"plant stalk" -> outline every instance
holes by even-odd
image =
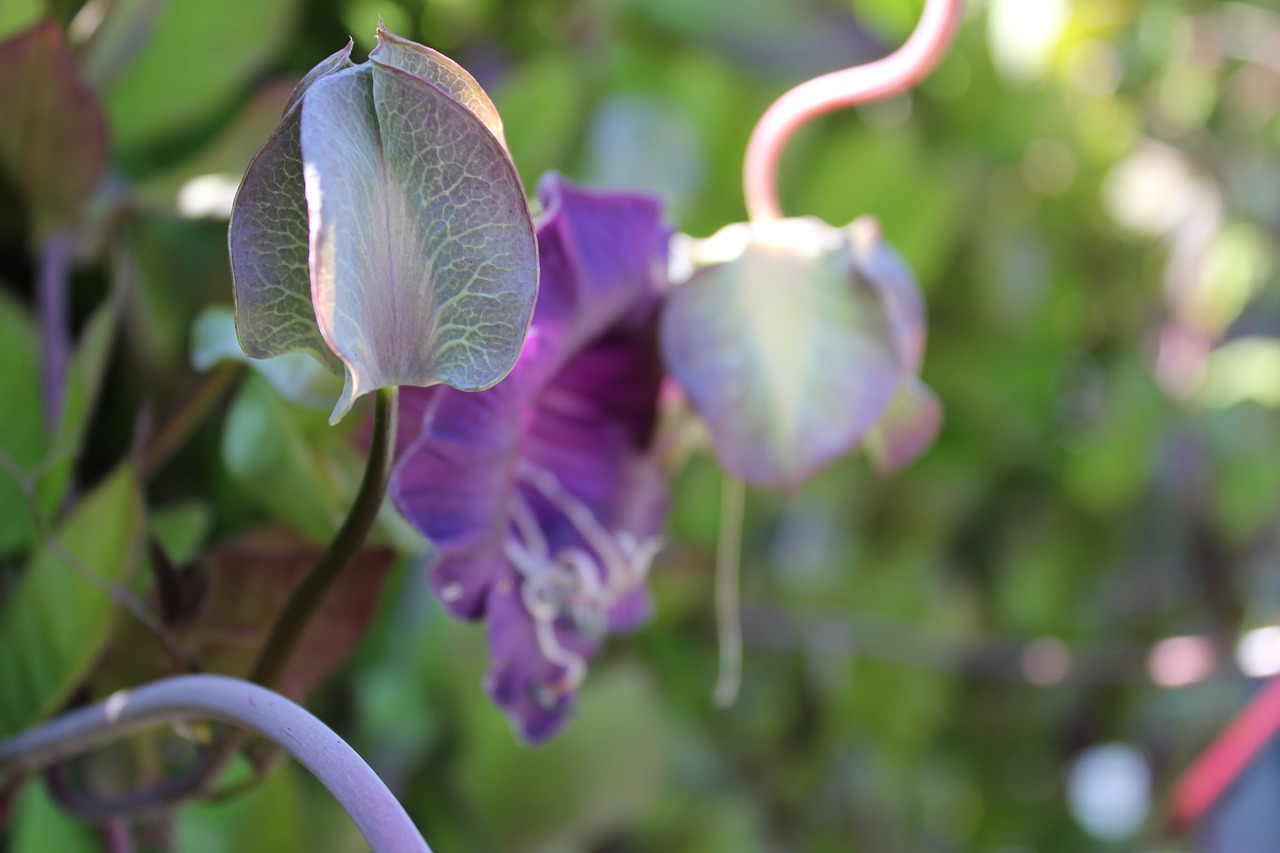
[[[291,656],[313,615],[328,592],[364,542],[382,504],[394,459],[398,414],[398,387],[379,389],[376,393],[373,438],[363,478],[351,510],[336,536],[288,601],[285,610],[277,620],[249,676],[252,682],[272,689],[276,688]]]

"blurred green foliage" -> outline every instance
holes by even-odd
[[[1280,356],[1280,117],[1279,15],[1270,3],[1199,0],[974,0],[949,56],[915,93],[816,121],[787,148],[780,184],[784,209],[841,224],[871,212],[926,287],[932,327],[924,375],[948,410],[938,444],[900,476],[881,481],[861,458],[844,461],[795,493],[750,495],[743,566],[747,647],[742,697],[727,711],[711,706],[717,649],[711,599],[720,474],[698,454],[675,486],[669,544],[653,570],[658,616],[642,633],[613,639],[588,678],[576,721],[547,747],[523,748],[479,689],[487,661],[482,628],[450,621],[427,596],[420,562],[405,558],[384,589],[375,628],[311,704],[389,780],[436,850],[589,851],[1166,851],[1192,849],[1163,831],[1167,788],[1249,693],[1229,654],[1241,632],[1280,621]],[[886,53],[914,26],[921,0],[703,0],[169,0],[6,0],[0,4],[0,39],[48,12],[62,22],[111,119],[113,169],[82,215],[98,242],[79,249],[71,299],[79,340],[88,340],[92,310],[107,300],[120,309],[121,339],[75,375],[110,364],[75,476],[91,485],[116,466],[139,431],[138,411],[172,411],[198,380],[189,363],[190,333],[202,310],[231,300],[222,214],[247,159],[272,126],[289,83],[352,35],[363,54],[381,14],[391,29],[451,54],[492,93],[527,188],[549,168],[595,185],[659,191],[677,228],[700,237],[741,218],[740,161],[751,126],[773,97],[811,75]],[[246,381],[146,489],[157,538],[186,554],[274,518],[322,540],[353,493],[359,464],[349,436],[256,378]],[[53,515],[68,476],[41,424],[34,327],[26,310],[36,260],[11,184],[0,178],[0,433],[0,448],[26,472],[44,466],[35,503]],[[236,801],[180,810],[175,831],[183,851],[360,850],[361,840],[319,786],[291,766]],[[1136,839],[1097,841],[1070,816],[1066,773],[1085,748],[1114,740],[1137,746],[1152,770],[1154,807]],[[22,490],[0,474],[0,605],[16,606],[33,534]],[[94,848],[29,785],[6,837],[14,853]],[[1211,673],[1187,687],[1158,687],[1147,654],[1163,637],[1204,635],[1217,654]],[[133,30],[93,15],[119,7],[151,10]],[[379,537],[404,542],[389,523]]]

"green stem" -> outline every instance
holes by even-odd
[[[715,595],[719,645],[719,673],[713,696],[717,707],[726,708],[736,702],[741,680],[742,654],[742,634],[739,606],[739,580],[742,536],[745,508],[745,483],[727,473],[723,478],[720,523],[716,560],[716,590]]]
[[[206,375],[197,387],[181,404],[171,418],[141,452],[138,462],[138,467],[143,481],[150,480],[186,441],[221,399],[240,374],[242,366],[237,363],[224,363]]]
[[[277,621],[249,677],[255,683],[270,688],[276,687],[293,651],[322,600],[362,545],[375,520],[382,503],[394,458],[398,413],[398,388],[379,389],[376,393],[373,439],[363,478],[350,513],[329,546],[291,597],[284,611]]]

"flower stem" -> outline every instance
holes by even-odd
[[[739,603],[739,583],[741,548],[744,516],[745,486],[742,480],[726,475],[723,477],[719,530],[716,559],[716,588],[715,593],[719,648],[719,672],[713,695],[715,704],[723,709],[731,706],[736,700],[741,682],[742,652],[743,645]]]
[[[294,592],[268,638],[251,672],[250,681],[273,690],[281,679],[290,658],[318,606],[364,542],[381,506],[394,457],[398,412],[397,388],[378,390],[375,400],[374,432],[366,468],[350,513],[330,544]],[[224,732],[177,778],[165,780],[158,786],[107,800],[83,797],[66,785],[55,768],[49,779],[60,805],[85,819],[94,820],[148,815],[194,796],[205,794],[226,763],[247,740],[245,732]]]
[[[309,712],[281,695],[239,679],[213,675],[187,675],[162,679],[131,690],[121,691],[96,704],[73,711],[0,744],[0,783],[11,775],[39,770],[151,726],[187,720],[214,719],[242,726],[282,746],[321,781],[346,810],[376,853],[431,853],[428,846],[405,811],[378,776],[349,745]]]
[[[270,688],[276,687],[293,652],[318,606],[364,542],[382,504],[394,458],[398,413],[398,387],[380,389],[376,392],[373,437],[364,475],[351,510],[335,537],[290,598],[284,611],[278,619],[249,676],[254,683]]]
[[[744,167],[744,193],[749,218],[753,220],[777,219],[783,215],[776,194],[776,170],[782,147],[796,130],[815,117],[837,109],[891,96],[908,89],[929,73],[944,53],[957,26],[963,10],[963,0],[927,0],[919,23],[905,44],[892,54],[877,61],[820,76],[796,86],[781,96],[768,108],[755,127],[748,144]]]

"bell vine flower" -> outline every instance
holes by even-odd
[[[523,346],[538,287],[537,241],[524,190],[505,145],[501,121],[490,99],[467,72],[444,55],[390,33],[379,23],[376,46],[364,64],[350,61],[351,43],[314,67],[292,93],[281,121],[249,165],[234,202],[229,232],[237,336],[247,356],[259,359],[306,351],[344,380],[330,419],[335,424],[361,395],[376,390],[373,436],[365,472],[350,512],[276,621],[250,673],[252,681],[275,685],[311,616],[364,540],[382,502],[398,435],[398,387],[403,385],[477,390],[493,386],[511,370]]]
[[[380,388],[444,383],[467,391],[489,387],[507,375],[520,351],[537,289],[536,245],[524,191],[504,144],[501,123],[489,98],[466,71],[439,53],[389,33],[379,25],[376,46],[365,63],[352,64],[349,45],[317,65],[295,89],[281,121],[248,168],[234,204],[229,236],[239,341],[249,357],[267,358],[295,351],[309,352],[345,380],[331,418],[336,423],[362,394]]]
[[[864,438],[864,445],[874,467],[882,474],[891,474],[911,462],[932,444],[942,424],[942,405],[935,392],[919,379],[924,358],[927,330],[927,318],[921,289],[911,270],[899,254],[884,241],[878,221],[872,217],[862,217],[849,226],[853,263],[856,276],[876,293],[887,317],[899,365],[899,385],[878,420]]]
[[[876,221],[866,216],[841,229],[812,218],[776,219],[730,225],[706,240],[686,241],[682,254],[693,275],[666,301],[660,325],[665,363],[707,425],[718,459],[726,469],[752,486],[794,488],[855,447],[865,444],[881,472],[895,471],[930,444],[941,421],[941,408],[934,394],[917,379],[924,351],[925,315],[918,284],[901,258],[883,241]]]
[[[646,572],[659,546],[666,491],[650,452],[663,373],[656,337],[657,306],[666,278],[668,236],[657,203],[649,197],[589,192],[551,176],[540,183],[539,196],[545,211],[537,231],[542,281],[529,335],[513,372],[497,386],[475,394],[444,387],[404,390],[406,411],[422,411],[421,432],[398,461],[389,489],[399,509],[436,547],[439,557],[430,570],[430,582],[449,612],[464,619],[486,619],[492,662],[485,687],[528,742],[545,739],[567,720],[588,663],[607,633],[635,628],[649,616]]]

